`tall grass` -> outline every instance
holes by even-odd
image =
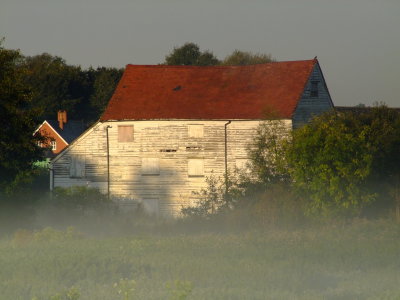
[[[400,299],[400,225],[388,220],[374,221],[356,220],[350,224],[336,223],[299,229],[258,228],[220,233],[213,231],[181,234],[179,230],[172,230],[167,234],[138,234],[116,237],[85,237],[74,229],[62,231],[48,228],[43,230],[19,232],[0,241],[0,299],[51,299],[58,295],[67,299],[68,292],[82,299],[123,299],[124,294],[114,287],[125,283],[132,289],[128,299],[174,299],[180,295],[188,299]]]

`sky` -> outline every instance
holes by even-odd
[[[236,49],[258,53],[267,53],[279,61],[312,59],[317,55],[334,103],[338,106],[350,106],[362,103],[370,106],[375,102],[383,102],[392,107],[400,107],[400,0],[167,0],[0,0],[0,36],[5,38],[3,46],[10,49],[20,49],[22,54],[31,56],[45,52],[64,58],[68,64],[86,67],[92,66],[123,67],[127,64],[157,64],[163,62],[166,55],[186,42],[195,42],[203,50],[211,50],[220,60]]]

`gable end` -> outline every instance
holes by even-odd
[[[315,116],[320,115],[334,108],[334,106],[321,69],[318,62],[316,63],[312,71],[310,76],[307,81],[300,100],[297,106],[293,115],[293,128],[298,128],[306,124]]]

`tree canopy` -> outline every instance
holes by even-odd
[[[197,44],[193,43],[186,43],[180,47],[175,47],[172,52],[165,57],[165,65],[191,65],[204,66],[215,65],[219,64],[219,60],[215,57],[213,53],[207,50],[202,52]]]
[[[19,51],[5,49],[0,45],[0,194],[10,192],[20,183],[28,178],[33,172],[32,164],[41,157],[41,150],[36,146],[37,141],[33,134],[34,131],[39,122],[40,111],[36,108],[32,102],[32,91],[25,81],[27,70],[23,64],[23,58]]]
[[[309,124],[293,132],[293,140],[288,149],[287,156],[290,174],[295,187],[310,198],[310,211],[339,211],[344,210],[358,212],[370,204],[386,206],[390,203],[393,204],[396,199],[394,187],[399,184],[400,168],[400,113],[383,105],[359,112],[330,113],[316,118]]]
[[[253,53],[245,51],[241,51],[236,49],[221,62],[222,65],[249,65],[267,63],[268,63],[276,61],[272,58],[270,54]]]
[[[42,111],[41,119],[54,119],[58,110],[66,110],[72,119],[80,119],[89,124],[97,120],[105,108],[122,74],[122,69],[100,67],[96,69],[90,68],[86,70],[82,70],[80,66],[68,65],[62,58],[45,53],[38,55],[24,58],[24,63],[28,71],[26,75],[26,82],[33,87],[33,101],[37,107],[40,107]]]
[[[201,51],[199,46],[194,43],[186,43],[180,47],[175,47],[171,53],[166,56],[164,64],[171,65],[195,65],[199,66],[220,65],[249,65],[256,64],[267,63],[275,61],[270,54],[254,53],[245,51],[235,50],[221,61],[211,52],[207,50],[205,51]]]

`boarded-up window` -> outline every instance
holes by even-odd
[[[159,175],[160,173],[159,162],[159,158],[142,158],[142,175]]]
[[[79,155],[75,154],[77,155],[72,155],[70,159],[70,177],[73,178],[81,178],[85,177],[85,156],[83,155]]]
[[[310,97],[318,97],[318,87],[319,81],[313,81],[312,80],[311,85]]]
[[[188,164],[188,176],[204,176],[204,160],[202,159],[189,159]]]
[[[119,125],[118,128],[118,142],[133,142],[134,140],[134,129],[133,125]]]
[[[194,138],[200,138],[204,136],[204,125],[200,124],[192,124],[188,125],[188,136]]]

